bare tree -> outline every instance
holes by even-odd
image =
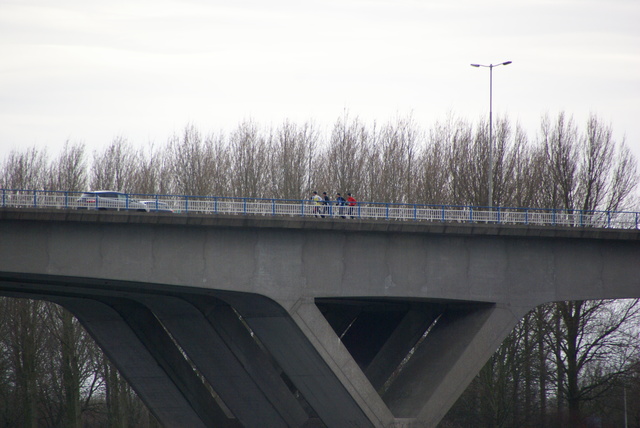
[[[543,118],[541,129],[541,149],[544,154],[545,168],[542,172],[544,181],[541,189],[544,195],[542,201],[545,207],[561,208],[570,209],[575,208],[575,196],[578,171],[578,131],[571,118],[567,119],[564,112],[561,111],[553,125],[547,115]]]
[[[555,316],[560,328],[555,329],[555,335],[549,338],[550,346],[558,346],[555,363],[562,369],[557,371],[561,375],[555,379],[558,390],[562,395],[559,399],[565,399],[568,407],[571,426],[576,426],[581,423],[581,404],[596,398],[612,385],[612,380],[629,370],[634,353],[639,344],[636,328],[640,319],[640,305],[636,299],[622,302],[600,300],[594,301],[557,302]]]
[[[164,159],[152,143],[146,152],[144,149],[139,149],[133,157],[135,164],[132,173],[131,185],[129,191],[141,194],[161,194],[166,192],[166,184],[163,179],[163,171],[167,168],[163,161]]]
[[[43,189],[47,183],[46,171],[48,170],[47,165],[47,154],[46,150],[40,150],[35,147],[31,147],[22,152],[14,150],[11,151],[2,166],[1,183],[4,189],[22,190]]]
[[[308,166],[311,153],[317,143],[318,133],[312,123],[306,123],[300,127],[286,120],[277,130],[269,150],[270,165],[267,171],[270,177],[272,194],[278,198],[295,199],[301,199],[305,197],[308,190],[309,174]]]
[[[99,369],[99,360],[101,352],[93,340],[86,332],[72,314],[63,308],[52,303],[45,303],[44,316],[41,321],[51,340],[46,351],[48,355],[45,361],[45,368],[51,375],[51,387],[56,389],[47,391],[46,396],[50,399],[57,396],[57,407],[49,418],[58,417],[62,426],[69,428],[83,427],[82,418],[83,413],[91,410],[91,403],[95,395],[100,389],[102,385]]]
[[[637,209],[640,205],[634,195],[638,185],[638,177],[637,162],[631,153],[629,148],[623,141],[619,146],[618,150],[615,156],[614,165],[610,178],[611,182],[609,191],[606,196],[606,201],[603,209],[611,211],[629,209]]]
[[[4,349],[9,354],[12,367],[11,371],[13,375],[11,381],[15,385],[12,400],[13,409],[11,418],[13,426],[20,426],[30,428],[37,428],[40,414],[38,407],[38,400],[39,394],[38,383],[43,377],[42,365],[44,361],[42,357],[43,347],[47,341],[44,329],[40,328],[38,320],[41,318],[44,305],[43,302],[25,299],[3,299],[3,308],[12,320],[13,328],[9,329],[4,339]]]
[[[576,194],[577,199],[581,204],[580,208],[584,210],[591,210],[601,206],[609,189],[609,176],[613,167],[614,151],[615,147],[612,137],[612,132],[610,128],[602,125],[596,117],[592,115],[588,121],[586,132],[580,140],[580,149],[583,153],[579,167]]]
[[[87,166],[85,150],[85,144],[81,143],[73,144],[67,141],[58,157],[52,163],[50,167],[48,188],[53,190],[68,191],[81,191],[86,190],[88,181],[87,176]]]
[[[485,138],[481,132],[482,126],[475,135],[472,125],[461,120],[454,122],[454,127],[449,130],[448,168],[451,179],[450,203],[460,205],[485,205],[488,197],[487,183],[488,171],[485,160],[487,156],[487,144],[483,143]]]
[[[372,200],[376,194],[375,184],[371,185],[370,175],[372,171],[372,165],[367,165],[367,160],[369,156],[371,141],[375,136],[375,129],[372,135],[358,118],[351,120],[346,113],[343,117],[337,120],[333,128],[328,146],[323,155],[315,155],[311,167],[313,179],[310,187],[321,189],[325,189],[331,192],[338,191],[344,193],[351,192],[359,196],[359,200]]]
[[[137,155],[128,142],[124,137],[116,137],[104,151],[100,152],[95,152],[93,162],[91,168],[91,189],[97,190],[131,191],[135,183],[134,178],[136,173],[137,161]]]
[[[229,196],[231,185],[231,152],[223,134],[210,134],[203,139],[198,131],[192,129],[189,133],[186,129],[182,140],[175,138],[171,140],[163,155],[165,166],[163,170],[163,183],[166,188],[163,192],[201,196]]]
[[[207,145],[211,146],[213,158],[212,181],[211,195],[231,195],[232,164],[232,157],[231,150],[228,143],[225,139],[224,135],[220,134],[212,134],[207,137],[206,141]]]
[[[403,119],[398,118],[394,123],[389,123],[383,128],[377,141],[379,149],[377,153],[378,158],[375,163],[376,167],[369,170],[376,170],[379,185],[375,187],[377,200],[389,202],[413,202],[416,198],[416,169],[417,146],[422,134],[411,117]]]
[[[240,197],[268,197],[275,196],[268,187],[267,177],[268,157],[268,151],[270,142],[260,134],[257,125],[253,122],[249,121],[245,121],[231,134],[230,138],[231,160],[231,187],[230,192],[233,196]]]
[[[450,170],[450,166],[449,162],[456,128],[455,119],[450,115],[446,121],[437,123],[431,128],[426,144],[422,149],[419,156],[416,181],[417,179],[417,193],[416,202],[428,204],[437,204],[450,203],[453,199],[451,195],[453,173]]]

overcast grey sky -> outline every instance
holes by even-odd
[[[382,122],[410,114],[425,129],[451,114],[475,122],[489,114],[489,69],[472,68],[469,63],[497,63],[509,60],[514,64],[493,69],[493,114],[510,116],[534,137],[542,115],[566,111],[581,126],[592,112],[611,125],[617,140],[624,138],[640,159],[640,0],[268,0],[111,0],[0,0],[0,160],[12,149],[36,145],[56,154],[66,140],[86,143],[90,151],[104,147],[115,137],[123,136],[136,145],[161,144],[189,123],[206,133],[232,129],[246,118],[265,126],[278,125],[286,119],[301,123],[309,119],[328,129],[345,110],[367,122]]]

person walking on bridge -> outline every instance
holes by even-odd
[[[312,210],[315,216],[318,217],[320,210],[320,206],[323,202],[322,203],[322,198],[319,196],[317,191],[313,191],[311,199],[313,206]]]
[[[329,214],[331,209],[330,205],[331,205],[330,199],[326,192],[323,192],[323,205],[324,205],[323,209],[323,213],[325,214]]]
[[[344,197],[342,197],[340,193],[336,193],[336,204],[339,208],[338,209],[338,214],[343,218],[347,218],[344,214],[344,210],[345,210],[344,206],[346,205],[346,201]]]
[[[351,193],[347,193],[347,203],[349,207],[349,216],[353,218],[355,217],[355,208],[354,208],[357,204],[357,200],[353,197]]]

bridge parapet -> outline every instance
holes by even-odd
[[[144,194],[119,194],[119,199],[93,197],[89,200],[83,192],[0,189],[0,208],[52,208],[61,209],[147,211],[158,213],[184,213],[218,215],[243,215],[307,217],[338,219],[389,220],[395,221],[471,223],[507,225],[594,227],[621,229],[640,229],[640,212],[516,207],[491,207],[464,205],[394,203],[384,202],[354,202],[345,206],[329,200],[325,205],[308,200],[269,199],[259,198]]]

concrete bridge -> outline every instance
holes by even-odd
[[[541,303],[563,300],[640,297],[640,231],[566,228],[273,217],[220,216],[0,208],[0,294],[49,300],[72,311],[165,427],[435,427],[462,392],[522,316]]]

